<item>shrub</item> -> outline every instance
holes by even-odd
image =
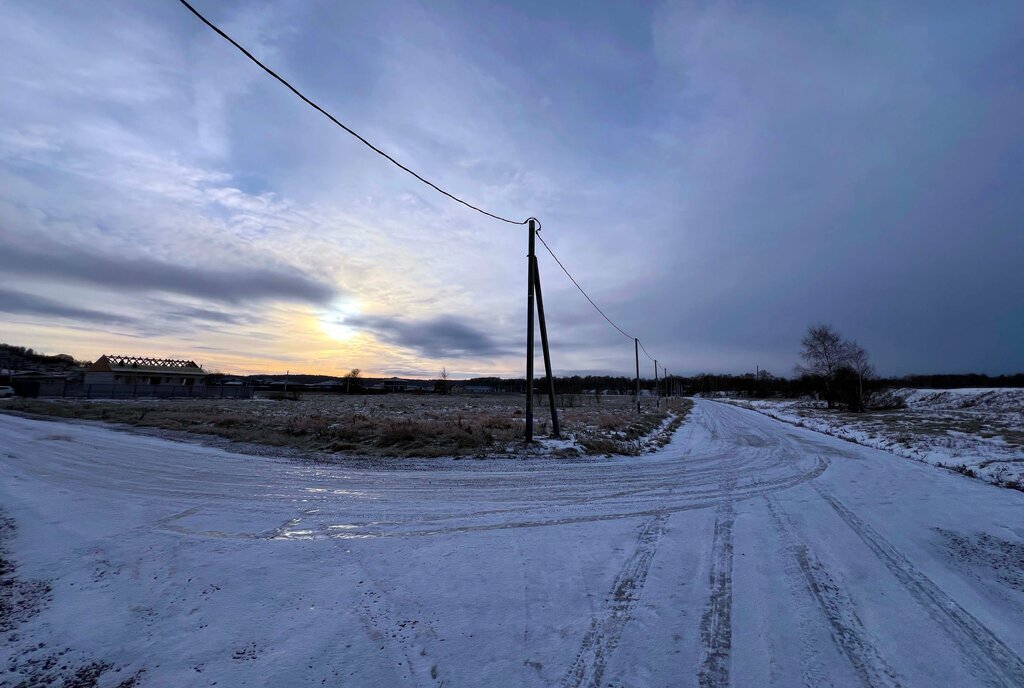
[[[886,389],[882,390],[876,390],[867,394],[865,401],[865,407],[874,410],[897,410],[906,408],[906,399],[891,389]]]

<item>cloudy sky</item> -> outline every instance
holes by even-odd
[[[504,216],[541,218],[543,236],[605,311],[675,372],[768,370],[790,374],[805,326],[825,320],[869,349],[882,373],[1023,370],[1024,360],[1024,2],[637,2],[343,2],[195,0],[193,4],[315,100],[388,152],[455,193]],[[296,99],[172,0],[0,2],[0,340],[88,359],[105,352],[189,357],[220,371],[336,372],[358,367],[371,374],[523,374],[526,231],[467,211],[397,170]],[[545,253],[540,258],[557,372],[630,372],[633,345],[596,314]]]

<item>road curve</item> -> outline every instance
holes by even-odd
[[[39,641],[140,674],[140,686],[193,683],[197,674],[252,685],[365,685],[1022,686],[1024,678],[1024,495],[787,425],[747,410],[699,400],[689,419],[666,450],[652,456],[586,462],[474,463],[470,469],[376,471],[246,455],[86,425],[0,416],[0,496],[19,533],[9,545],[22,576],[48,581],[53,593],[44,610],[20,622],[18,639],[0,659],[16,683]],[[98,619],[88,635],[70,632],[59,619],[86,608]]]

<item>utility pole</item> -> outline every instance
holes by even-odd
[[[539,266],[535,256],[533,262],[533,271],[536,296],[537,315],[539,322],[547,385],[552,423],[552,437],[560,437],[560,427],[555,399],[555,394],[550,353],[546,325],[541,284],[539,272]]]
[[[858,366],[858,392],[859,396],[858,403],[859,408],[858,409],[859,413],[864,411],[863,396],[862,371],[862,366]]]
[[[656,358],[654,362],[655,382],[656,408],[660,409],[660,393],[658,373],[658,364]]]
[[[637,409],[638,414],[641,413],[639,365],[639,342],[638,338],[634,338],[635,348],[636,374],[635,389]]]
[[[534,304],[535,296],[534,292],[535,282],[534,274],[535,268],[535,237],[536,229],[535,220],[531,219],[528,222],[528,277],[527,342],[526,381],[526,415],[525,442],[529,443],[533,441],[533,390],[534,368]]]

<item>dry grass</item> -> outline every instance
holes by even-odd
[[[308,394],[297,400],[279,399],[226,400],[208,399],[106,401],[13,399],[0,404],[0,409],[45,416],[94,420],[218,436],[234,441],[356,455],[417,457],[501,455],[520,451],[525,426],[522,396],[434,396],[398,395],[363,397]],[[690,408],[689,400],[662,400],[660,409],[654,409],[654,399],[644,399],[644,413],[639,415],[628,397],[603,397],[599,402],[592,397],[557,395],[563,434],[573,436],[588,453],[636,454],[665,444]],[[539,397],[535,412],[537,437],[548,434],[550,421],[546,397]],[[662,428],[670,409],[676,414],[674,423]]]

